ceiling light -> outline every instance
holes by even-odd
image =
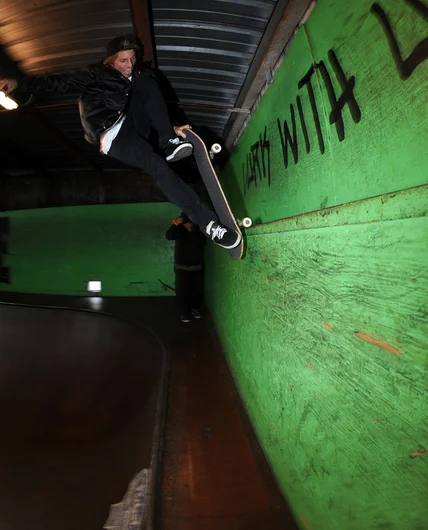
[[[13,100],[7,96],[5,94],[3,91],[0,91],[0,105],[2,105],[5,109],[9,110],[13,110],[18,108],[18,104]]]

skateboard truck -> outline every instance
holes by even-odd
[[[242,219],[236,219],[238,226],[245,228],[248,228],[252,226],[252,219],[248,217],[246,217],[241,220]]]
[[[214,159],[215,155],[220,153],[222,149],[222,146],[218,143],[213,143],[209,150],[209,155],[212,161]]]

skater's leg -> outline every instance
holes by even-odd
[[[161,190],[171,202],[178,206],[180,210],[185,212],[192,221],[203,229],[212,221],[217,221],[217,217],[215,213],[202,207],[198,197],[194,190],[184,183],[160,156],[155,153],[149,143],[140,136],[135,130],[131,121],[127,118],[114,141],[108,155],[130,165],[141,169],[150,175]]]
[[[160,147],[164,149],[170,140],[176,137],[173,127],[170,120],[166,104],[163,97],[158,84],[149,74],[145,74],[136,76],[132,84],[132,91],[129,105],[128,114],[132,119],[135,127],[142,136],[147,139],[150,131],[150,124],[158,133]]]
[[[158,84],[155,79],[148,74],[136,75],[132,85],[132,90],[127,113],[128,117],[132,120],[134,127],[143,138],[148,140],[152,126],[157,132],[159,145],[165,152],[167,162],[175,162],[192,154],[193,150],[193,145],[188,141],[178,136],[175,132],[171,123],[166,104]]]
[[[151,176],[160,189],[172,203],[178,206],[180,210],[185,212],[192,222],[198,225],[203,233],[215,243],[227,249],[232,249],[239,245],[242,238],[240,233],[230,229],[218,222],[217,215],[212,211],[202,208],[199,198],[192,188],[183,182],[160,156],[155,153],[149,143],[137,133],[131,120],[126,118],[109,151],[108,155],[134,167],[140,168]]]

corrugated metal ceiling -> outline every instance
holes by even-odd
[[[215,135],[222,136],[260,42],[277,3],[277,0],[180,0],[152,0],[153,27],[158,66],[171,83],[189,120],[196,128],[209,128]],[[0,9],[0,43],[26,74],[35,75],[46,72],[59,72],[84,67],[101,59],[107,42],[115,35],[134,32],[129,2],[125,0],[3,0]],[[44,126],[37,120],[23,117],[21,112],[0,112],[0,138],[19,150],[25,142],[32,159],[40,160],[45,168],[110,167],[123,167],[110,159],[99,155],[94,147],[84,141],[76,104],[77,94],[46,93],[38,95],[35,102],[36,115],[41,115]],[[16,157],[7,157],[3,151],[3,167],[16,167]],[[76,145],[76,150],[71,149],[61,132]],[[53,129],[46,126],[46,122],[54,124]]]
[[[174,0],[152,0],[152,7],[158,64],[171,83],[184,107],[189,120],[198,125],[206,126],[221,137],[232,111],[227,109],[233,108],[269,20],[277,2],[273,0],[240,0],[236,1],[216,0],[190,0],[178,3]]]

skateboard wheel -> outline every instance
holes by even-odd
[[[252,226],[252,222],[251,218],[247,217],[245,218],[237,221],[239,226],[246,228],[248,228]]]
[[[211,152],[215,154],[217,154],[221,152],[222,148],[220,144],[216,143],[214,143],[211,147]]]

